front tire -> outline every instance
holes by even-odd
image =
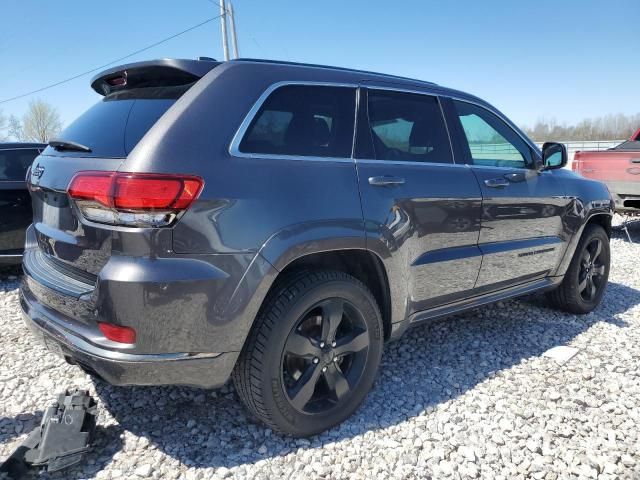
[[[356,410],[372,387],[380,362],[383,345],[383,332],[381,315],[373,294],[359,281],[346,273],[331,271],[301,272],[281,283],[268,298],[252,329],[234,371],[233,379],[239,396],[250,412],[270,427],[287,435],[305,437],[322,432],[342,422]]]
[[[610,268],[610,250],[609,239],[604,229],[600,225],[592,224],[587,226],[579,242],[569,267],[562,282],[558,288],[547,295],[552,305],[559,309],[570,313],[581,314],[589,313],[598,306],[602,299],[607,284]]]

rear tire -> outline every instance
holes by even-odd
[[[600,225],[590,224],[585,229],[577,247],[569,267],[562,282],[558,288],[548,293],[547,297],[552,305],[559,309],[570,313],[581,314],[589,313],[599,305],[606,289],[610,268],[610,250],[609,239],[605,231]]]
[[[250,412],[268,426],[285,434],[300,437],[314,435],[341,423],[357,409],[373,385],[380,362],[383,346],[383,332],[381,315],[374,297],[364,284],[348,274],[334,271],[300,272],[280,283],[268,298],[253,327],[234,370],[233,379],[239,396]]]

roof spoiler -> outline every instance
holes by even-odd
[[[117,91],[135,88],[166,86],[178,86],[195,82],[221,63],[211,59],[203,58],[197,60],[179,59],[163,59],[132,63],[111,68],[100,73],[91,79],[91,87],[99,94],[104,96]]]

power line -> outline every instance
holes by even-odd
[[[105,68],[111,65],[136,55],[175,38],[202,26],[220,17],[220,15],[206,19],[202,22],[147,46],[100,66],[57,82],[26,93],[22,94],[0,101],[1,104],[29,96],[30,95],[41,92],[60,85]]]

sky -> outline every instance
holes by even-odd
[[[527,1],[469,0],[449,1],[425,0],[390,1],[364,0],[286,1],[233,0],[236,15],[240,56],[316,63],[376,71],[426,80],[472,93],[495,105],[520,126],[530,126],[540,117],[571,124],[585,118],[617,113],[632,114],[640,113],[640,63],[637,59],[640,10],[636,0],[541,0]],[[99,1],[73,0],[1,0],[2,24],[0,31],[0,102],[111,62],[219,14],[219,6],[212,0],[123,0]],[[23,116],[31,99],[40,98],[54,104],[66,125],[100,99],[88,84],[94,73],[22,99],[0,103],[2,113]],[[205,56],[223,59],[219,19],[194,30],[125,60],[124,63],[163,57],[186,58]]]

